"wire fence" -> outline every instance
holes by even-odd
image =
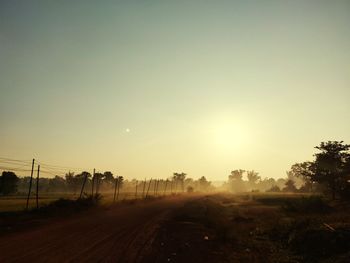
[[[0,157],[0,170],[20,175],[16,180],[16,184],[13,188],[13,192],[7,194],[1,193],[1,189],[4,188],[6,183],[0,180],[0,211],[27,209],[40,207],[61,198],[70,199],[78,199],[90,196],[102,196],[103,202],[108,203],[116,202],[124,200],[139,199],[172,195],[184,192],[184,182],[175,178],[167,179],[161,179],[127,180],[120,176],[115,176],[110,172],[99,173],[94,168],[92,173],[85,172],[92,169],[86,169],[79,167],[73,167],[49,164],[34,160],[23,160]],[[79,173],[73,173],[76,171],[82,171]],[[9,184],[5,187],[9,188]]]

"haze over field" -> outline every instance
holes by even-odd
[[[213,181],[226,179],[232,169],[255,169],[264,177],[282,177],[293,163],[311,159],[316,145],[321,141],[334,140],[350,141],[350,51],[350,1],[141,1],[137,2],[125,1],[99,3],[95,1],[40,1],[28,3],[17,1],[0,1],[0,156],[22,159],[34,158],[54,164],[114,171],[127,178],[166,177],[177,171],[184,171],[192,177],[204,176]]]

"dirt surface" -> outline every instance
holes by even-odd
[[[44,223],[22,229],[0,236],[0,262],[120,262],[153,263],[171,262],[190,263],[194,262],[209,263],[223,262],[276,263],[347,263],[350,256],[350,208],[343,205],[329,207],[320,199],[286,195],[276,196],[243,194],[245,195],[216,194],[212,195],[188,195],[152,200],[121,204],[108,209],[100,207],[72,215],[66,218],[55,218]]]
[[[145,257],[152,245],[152,242],[162,221],[168,217],[171,211],[184,204],[188,199],[194,197],[177,197],[159,200],[155,200],[122,206],[118,206],[107,209],[89,212],[65,219],[57,220],[46,225],[23,231],[5,235],[0,237],[0,262],[138,262]]]

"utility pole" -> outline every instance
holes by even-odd
[[[156,195],[156,191],[157,181],[156,179],[154,182],[154,188],[153,186],[154,190],[153,188],[154,192],[154,197]]]
[[[95,167],[93,170],[92,185],[92,193],[91,194],[93,199],[94,191],[94,187],[95,173]]]
[[[160,178],[158,181],[157,179],[156,192],[156,197],[158,195],[158,191],[159,185],[161,181]]]
[[[38,202],[39,194],[39,177],[40,169],[40,165],[38,165],[37,173],[36,184],[36,207],[38,210],[39,206],[39,200]]]
[[[164,191],[164,196],[166,193],[167,187],[168,179],[166,179]]]
[[[87,172],[85,175],[85,176],[82,187],[80,194],[79,200],[80,199],[82,198],[83,191],[87,180],[88,174]]]
[[[145,191],[146,181],[146,177],[143,184],[143,189],[142,196],[144,199],[145,195]]]
[[[135,199],[137,199],[137,194],[138,186],[138,182],[136,179],[136,186],[135,195]]]
[[[118,176],[116,176],[115,183],[114,191],[114,195],[113,202],[117,201],[116,200],[116,193],[118,182]]]
[[[31,192],[32,184],[33,175],[34,165],[35,159],[32,160],[32,165],[31,174],[29,188],[27,199],[26,206],[26,210],[28,210],[29,200]]]
[[[151,183],[152,181],[152,177],[150,180],[146,194],[146,198],[147,198],[150,188]]]
[[[121,179],[120,181],[121,177],[118,177],[118,181],[117,194],[117,200],[118,202],[120,188],[120,183]]]

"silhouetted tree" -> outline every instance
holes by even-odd
[[[7,195],[17,192],[17,184],[19,180],[19,179],[14,172],[8,171],[3,171],[1,176],[0,177],[0,194]]]
[[[281,192],[280,188],[276,185],[275,185],[270,188],[271,189],[266,190],[266,192]]]
[[[315,154],[316,158],[309,175],[311,180],[325,185],[330,189],[333,199],[335,199],[337,192],[341,195],[348,191],[349,187],[349,179],[350,169],[348,169],[350,156],[349,149],[350,149],[350,145],[343,144],[343,141],[330,141],[326,142],[321,142],[320,146],[314,147],[322,152]]]
[[[296,189],[295,182],[292,180],[287,180],[286,184],[285,182],[285,186],[282,190],[285,192],[296,192],[297,188]]]
[[[211,185],[212,184],[208,181],[207,180],[203,175],[198,181],[200,190],[203,191],[208,191],[208,190]]]
[[[55,176],[55,177],[49,180],[48,187],[50,191],[65,191],[66,189],[66,182],[64,178],[57,176]]]
[[[232,191],[237,192],[242,191],[244,190],[243,175],[245,171],[245,170],[240,169],[238,170],[233,170],[229,176],[229,184]]]
[[[288,179],[295,181],[297,177],[298,178],[302,181],[301,190],[304,192],[308,192],[312,190],[312,183],[311,178],[314,173],[313,170],[314,166],[314,162],[305,162],[301,163],[297,163],[293,165],[288,173],[287,171]]]
[[[107,171],[105,173],[104,171],[103,178],[103,182],[104,186],[108,189],[112,189],[114,185],[115,181],[114,177],[112,173],[113,172]]]
[[[251,188],[255,188],[255,187],[257,183],[257,182],[261,180],[261,177],[257,175],[260,173],[254,171],[254,170],[250,171],[247,171],[247,177],[249,185]]]
[[[184,172],[180,173],[173,173],[173,179],[175,182],[175,191],[176,191],[179,184],[181,185],[182,192],[184,192],[184,182],[186,177],[186,173],[182,173]]]

